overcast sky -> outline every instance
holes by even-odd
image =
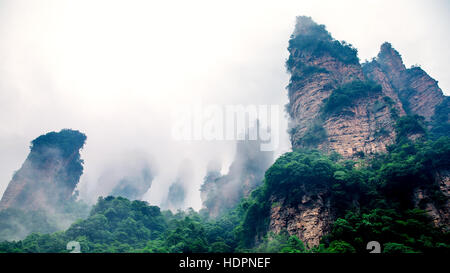
[[[427,1],[260,1],[111,1],[37,1],[0,1],[0,195],[3,193],[15,170],[19,169],[29,151],[29,142],[44,133],[65,128],[77,129],[87,134],[88,139],[82,155],[85,161],[85,171],[79,186],[81,197],[91,201],[101,194],[107,194],[111,187],[106,180],[98,183],[100,177],[113,169],[117,173],[134,171],[129,162],[148,160],[158,172],[152,186],[145,198],[154,204],[159,204],[164,198],[168,188],[175,179],[181,162],[191,161],[194,171],[194,178],[187,196],[188,205],[198,209],[201,205],[198,192],[208,162],[212,160],[223,162],[224,173],[232,160],[234,149],[233,142],[173,142],[170,137],[170,115],[180,106],[201,101],[206,104],[277,104],[282,106],[287,103],[286,87],[289,78],[285,70],[284,63],[288,55],[286,48],[297,15],[309,15],[317,22],[325,25],[336,39],[345,40],[357,47],[361,61],[375,57],[383,41],[389,41],[402,55],[407,66],[418,64],[438,81],[444,93],[450,94],[450,38],[448,34],[450,15],[449,2],[445,0]],[[280,154],[290,148],[283,124],[282,144],[276,154]]]

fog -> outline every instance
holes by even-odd
[[[450,15],[450,4],[446,1],[237,1],[43,1],[0,1],[0,145],[0,195],[3,193],[15,170],[19,169],[28,154],[30,141],[46,132],[69,128],[80,130],[88,136],[82,156],[85,162],[85,169],[78,187],[80,198],[93,203],[98,196],[107,194],[121,178],[119,174],[127,175],[138,166],[150,166],[153,177],[150,190],[142,198],[157,206],[166,200],[169,186],[177,180],[178,171],[187,159],[192,169],[184,203],[196,209],[201,208],[200,189],[209,161],[220,161],[222,174],[226,173],[234,157],[235,141],[175,141],[171,135],[174,112],[181,107],[198,103],[224,105],[280,105],[281,110],[287,102],[287,85],[289,77],[284,66],[288,53],[286,49],[297,15],[311,16],[317,23],[324,24],[336,39],[345,40],[357,47],[361,61],[375,57],[382,43],[387,40],[400,52],[407,66],[418,64],[435,79],[446,94],[450,94],[450,75],[447,71],[450,60],[450,38],[448,34]],[[286,128],[288,122],[284,119],[278,130],[280,143],[275,152],[275,157],[290,149]]]

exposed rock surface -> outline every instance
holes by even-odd
[[[323,126],[327,132],[328,138],[326,143],[318,146],[321,150],[328,151],[334,151],[346,157],[351,157],[360,152],[367,154],[372,154],[386,151],[386,146],[392,143],[395,137],[393,128],[394,123],[390,115],[390,108],[385,105],[378,106],[377,103],[381,101],[380,95],[360,100],[360,103],[346,109],[348,112],[344,115],[336,115],[329,118],[325,121]],[[378,133],[383,129],[385,133]]]
[[[110,193],[110,195],[115,196],[119,196],[124,197],[131,200],[141,200],[143,196],[150,188],[152,184],[153,178],[152,170],[148,166],[144,166],[142,169],[131,176],[126,176],[121,178],[117,184]]]
[[[413,114],[417,114],[424,117],[429,121],[433,117],[435,109],[444,99],[444,95],[437,82],[433,79],[424,71],[419,67],[414,67],[407,69],[404,64],[399,53],[388,43],[384,43],[381,47],[380,52],[375,60],[374,60],[366,67],[370,68],[375,67],[379,68],[378,72],[384,74],[384,76],[377,76],[372,69],[367,69],[366,72],[375,81],[384,83],[386,90],[393,89],[394,92],[389,92],[391,98],[397,101],[397,95],[401,100],[403,109],[407,112]],[[385,82],[388,78],[389,84]]]
[[[356,55],[356,50],[349,44],[334,40],[323,25],[318,25],[308,17],[297,17],[297,24],[289,44],[290,56],[286,64],[291,77],[288,87],[289,103],[286,107],[290,117],[290,132],[293,149],[302,148],[317,148],[326,152],[336,152],[347,158],[355,158],[361,156],[385,152],[387,147],[396,140],[395,125],[398,117],[408,114],[423,116],[428,124],[446,124],[439,130],[445,133],[449,125],[449,114],[446,105],[450,105],[448,98],[444,96],[436,81],[418,67],[406,68],[399,53],[388,43],[383,44],[377,57],[370,62],[361,65]],[[278,232],[285,228],[291,235],[295,234],[310,247],[318,244],[321,237],[329,231],[334,215],[325,191],[320,194],[307,193],[298,207],[291,207],[279,200],[271,209],[269,231]],[[328,112],[324,110],[333,93],[347,84],[358,81],[381,85],[381,91],[352,97],[351,103],[344,104],[338,111]],[[449,225],[449,203],[437,207],[435,203],[422,201],[422,203],[433,217],[436,225]],[[436,175],[437,183],[441,185],[441,191],[448,195],[449,172],[441,172]],[[428,200],[428,194],[417,189],[416,194],[417,205],[421,200]],[[422,135],[413,135],[410,139],[418,138]]]
[[[442,194],[441,202],[436,202],[436,201],[433,195],[437,192],[431,192],[428,190],[420,188],[417,188],[414,193],[414,201],[416,206],[420,208],[425,210],[432,219],[435,226],[449,231],[450,215],[450,171],[446,170],[441,170],[436,172],[435,177],[435,181],[438,186],[440,191],[439,194]]]
[[[4,194],[0,202],[0,209],[15,208],[30,210],[43,209],[47,211],[54,211],[58,209],[65,200],[69,200],[72,196],[83,170],[83,162],[80,158],[80,150],[83,146],[87,137],[78,131],[68,130],[63,130],[57,133],[53,132],[41,136],[32,141],[31,150],[27,158],[20,169],[15,173]]]
[[[335,216],[326,191],[313,194],[304,195],[299,205],[294,207],[284,203],[284,200],[277,201],[273,200],[273,204],[270,215],[271,219],[269,229],[273,232],[278,233],[285,229],[290,235],[297,235],[299,239],[303,241],[306,246],[310,248],[319,244],[321,237],[331,231],[332,226]]]

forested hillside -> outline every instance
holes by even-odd
[[[79,152],[87,137],[77,131],[65,130],[44,135],[33,141],[30,153],[22,168],[15,174],[0,204],[5,209],[0,211],[0,242],[0,252],[69,252],[66,247],[69,241],[80,242],[81,252],[138,252],[163,253],[170,252],[197,253],[202,252],[367,253],[366,245],[373,240],[379,242],[383,253],[450,253],[450,146],[449,97],[445,96],[435,80],[419,67],[406,68],[400,55],[388,42],[381,45],[379,54],[372,61],[360,64],[355,47],[345,42],[335,40],[323,25],[318,25],[310,17],[299,17],[288,47],[289,55],[286,65],[291,77],[287,87],[289,100],[286,109],[289,116],[289,129],[292,151],[283,154],[271,165],[272,153],[258,151],[258,143],[238,143],[236,155],[227,175],[222,175],[219,168],[213,168],[207,172],[200,190],[204,208],[198,212],[191,209],[176,212],[165,210],[143,201],[126,199],[122,195],[138,199],[152,186],[153,174],[149,169],[137,182],[124,180],[114,196],[100,197],[87,214],[87,206],[77,199],[75,188],[83,171],[83,167]],[[169,194],[164,208],[174,208],[184,203],[189,184],[182,181],[192,170],[187,162],[168,189]],[[69,228],[58,228],[61,219],[47,215],[71,215]]]
[[[288,153],[279,158],[265,174],[264,184],[254,191],[249,198],[242,200],[238,207],[219,218],[213,220],[192,210],[177,212],[163,211],[142,201],[133,201],[120,197],[100,198],[87,219],[75,222],[66,231],[49,234],[33,234],[21,241],[0,243],[0,252],[67,252],[66,245],[69,241],[80,241],[82,252],[364,252],[367,242],[375,240],[381,243],[385,252],[417,252],[450,251],[450,234],[445,231],[446,227],[437,227],[421,207],[427,205],[427,200],[420,200],[417,209],[413,196],[413,188],[420,187],[430,193],[438,206],[444,205],[446,200],[432,179],[434,171],[450,165],[450,138],[442,137],[437,140],[412,141],[405,139],[390,147],[388,153],[379,155],[371,159],[346,160],[337,154],[326,155],[316,150],[300,150]],[[281,203],[272,203],[274,196],[282,198],[283,205],[292,205],[301,202],[304,192],[319,187],[331,188],[332,205],[336,217],[330,233],[322,239],[318,246],[308,249],[300,239],[284,230],[277,234],[269,232],[270,211]]]

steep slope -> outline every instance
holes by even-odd
[[[152,171],[149,166],[145,165],[141,170],[131,175],[120,178],[119,182],[117,184],[110,193],[111,196],[119,196],[124,197],[131,200],[141,200],[143,196],[150,188],[153,180],[153,176]]]
[[[406,68],[399,53],[388,43],[383,44],[377,57],[370,62],[361,65],[357,57],[357,51],[350,44],[334,40],[323,25],[318,25],[308,17],[298,17],[296,26],[288,47],[290,55],[286,65],[291,77],[288,87],[289,103],[286,107],[290,117],[290,132],[293,149],[316,148],[328,154],[335,152],[348,159],[370,158],[378,154],[387,152],[387,147],[403,139],[415,140],[424,138],[427,130],[423,126],[427,127],[435,138],[449,135],[449,100],[443,94],[436,81],[418,67]],[[283,195],[274,195],[270,197],[272,205],[268,230],[277,233],[284,230],[296,235],[310,247],[316,246],[324,235],[330,232],[332,224],[336,218],[335,208],[330,203],[330,197],[333,193],[330,187],[318,187],[307,190],[295,189],[304,192],[295,203],[286,203]],[[433,218],[436,226],[445,227],[449,226],[448,179],[449,165],[444,165],[433,171],[426,190],[419,187],[414,189],[416,206],[426,210]],[[438,186],[446,199],[438,206],[433,195]],[[313,182],[317,178],[310,178]]]
[[[219,166],[217,164],[210,167],[201,187],[201,196],[205,212],[211,217],[216,217],[233,208],[238,204],[243,197],[247,197],[250,192],[262,184],[264,173],[273,161],[273,152],[260,150],[260,140],[243,140],[236,143],[236,152],[235,157],[226,175],[221,175]]]
[[[58,210],[64,201],[71,199],[80,177],[83,171],[83,162],[80,156],[80,150],[83,146],[87,137],[78,131],[65,129],[58,132],[51,132],[37,138],[31,142],[30,153],[20,169],[15,173],[4,194],[0,202],[0,209],[13,208],[28,210],[33,210],[42,209],[48,211],[53,211]]]
[[[186,202],[186,194],[188,190],[189,185],[193,182],[194,177],[193,170],[193,162],[189,159],[184,159],[180,164],[178,168],[177,174],[175,179],[170,186],[165,200],[161,204],[161,208],[165,209],[169,209],[175,211],[181,209],[185,209]]]
[[[384,43],[381,47],[380,51],[376,59],[364,67],[366,75],[371,79],[377,82],[382,82],[386,90],[394,89],[394,92],[389,92],[391,98],[398,102],[397,96],[400,100],[403,108],[408,114],[416,114],[424,117],[429,122],[434,115],[436,107],[442,103],[444,99],[443,91],[439,88],[437,81],[433,79],[424,71],[419,67],[414,67],[407,69],[404,64],[399,53],[388,43]]]
[[[289,96],[288,112],[291,118],[291,141],[294,149],[304,147],[316,147],[326,151],[335,151],[347,157],[352,157],[356,155],[384,152],[386,146],[394,140],[393,127],[395,122],[391,115],[392,108],[402,108],[397,105],[388,103],[384,97],[389,95],[389,91],[377,87],[370,83],[365,75],[357,57],[357,51],[349,44],[334,40],[323,25],[317,25],[308,17],[298,17],[296,27],[289,43],[290,56],[287,62],[287,67],[291,75],[291,80],[288,86]]]

